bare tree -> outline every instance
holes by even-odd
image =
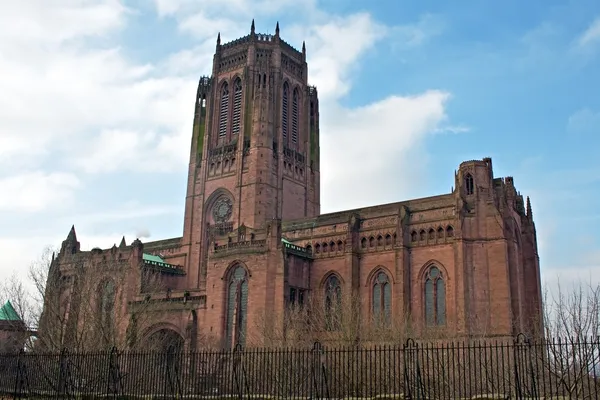
[[[544,347],[538,356],[542,361],[550,380],[556,381],[556,389],[582,399],[585,391],[590,385],[597,385],[595,377],[600,375],[600,284],[594,282],[591,276],[587,281],[578,280],[566,285],[557,280],[555,291],[546,286],[544,293]]]
[[[137,338],[138,329],[154,316],[144,311],[152,307],[150,303],[138,302],[135,313],[132,313],[128,302],[130,294],[138,295],[141,286],[149,293],[163,290],[159,275],[146,272],[144,268],[139,269],[140,273],[133,268],[127,258],[119,259],[116,252],[107,251],[102,261],[93,261],[92,258],[77,254],[70,262],[61,264],[55,258],[55,250],[47,246],[40,258],[31,263],[27,282],[16,278],[11,283],[13,296],[18,299],[19,308],[30,325],[39,327],[36,348],[44,351],[57,352],[65,348],[75,351],[88,351],[115,348],[123,349],[131,346]]]

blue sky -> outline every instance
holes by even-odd
[[[276,21],[280,22],[282,38],[299,48],[306,39],[310,81],[318,86],[321,99],[322,135],[322,210],[326,212],[448,192],[453,184],[453,173],[462,160],[493,157],[495,176],[514,176],[518,190],[531,197],[537,227],[544,280],[555,280],[557,275],[573,277],[600,271],[600,212],[596,207],[600,189],[600,138],[600,4],[596,1],[417,1],[383,0],[371,3],[354,1],[194,0],[23,0],[18,2],[0,1],[4,13],[0,17],[0,201],[0,279],[14,272],[22,274],[47,244],[57,246],[74,223],[84,249],[118,243],[123,234],[129,243],[138,236],[147,241],[181,235],[188,153],[197,77],[210,71],[217,31],[225,41],[247,34],[253,17],[260,33],[273,33]],[[359,194],[353,188],[366,184]]]

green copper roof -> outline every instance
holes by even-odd
[[[143,253],[143,260],[145,265],[161,269],[162,271],[166,271],[172,273],[183,275],[185,272],[177,266],[167,263],[162,257],[150,254]]]
[[[21,319],[10,302],[11,301],[7,301],[5,305],[0,308],[0,321],[20,321]]]
[[[165,264],[165,262],[162,258],[158,256],[145,253],[143,253],[143,259],[144,261],[148,261]]]

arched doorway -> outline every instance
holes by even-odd
[[[142,342],[140,347],[145,351],[159,352],[163,353],[172,352],[178,353],[183,351],[185,342],[183,337],[178,333],[172,329],[166,328],[162,328],[155,331],[146,337]]]

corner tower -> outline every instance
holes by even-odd
[[[275,219],[291,219],[315,216],[320,213],[319,144],[319,126],[318,97],[316,88],[308,85],[305,45],[300,52],[280,38],[278,23],[274,35],[257,34],[253,20],[250,34],[223,45],[218,35],[211,77],[201,77],[196,98],[182,244],[188,248],[186,264],[190,287],[202,287],[206,270],[203,264],[213,233],[226,234],[240,228],[263,229],[268,221]]]

